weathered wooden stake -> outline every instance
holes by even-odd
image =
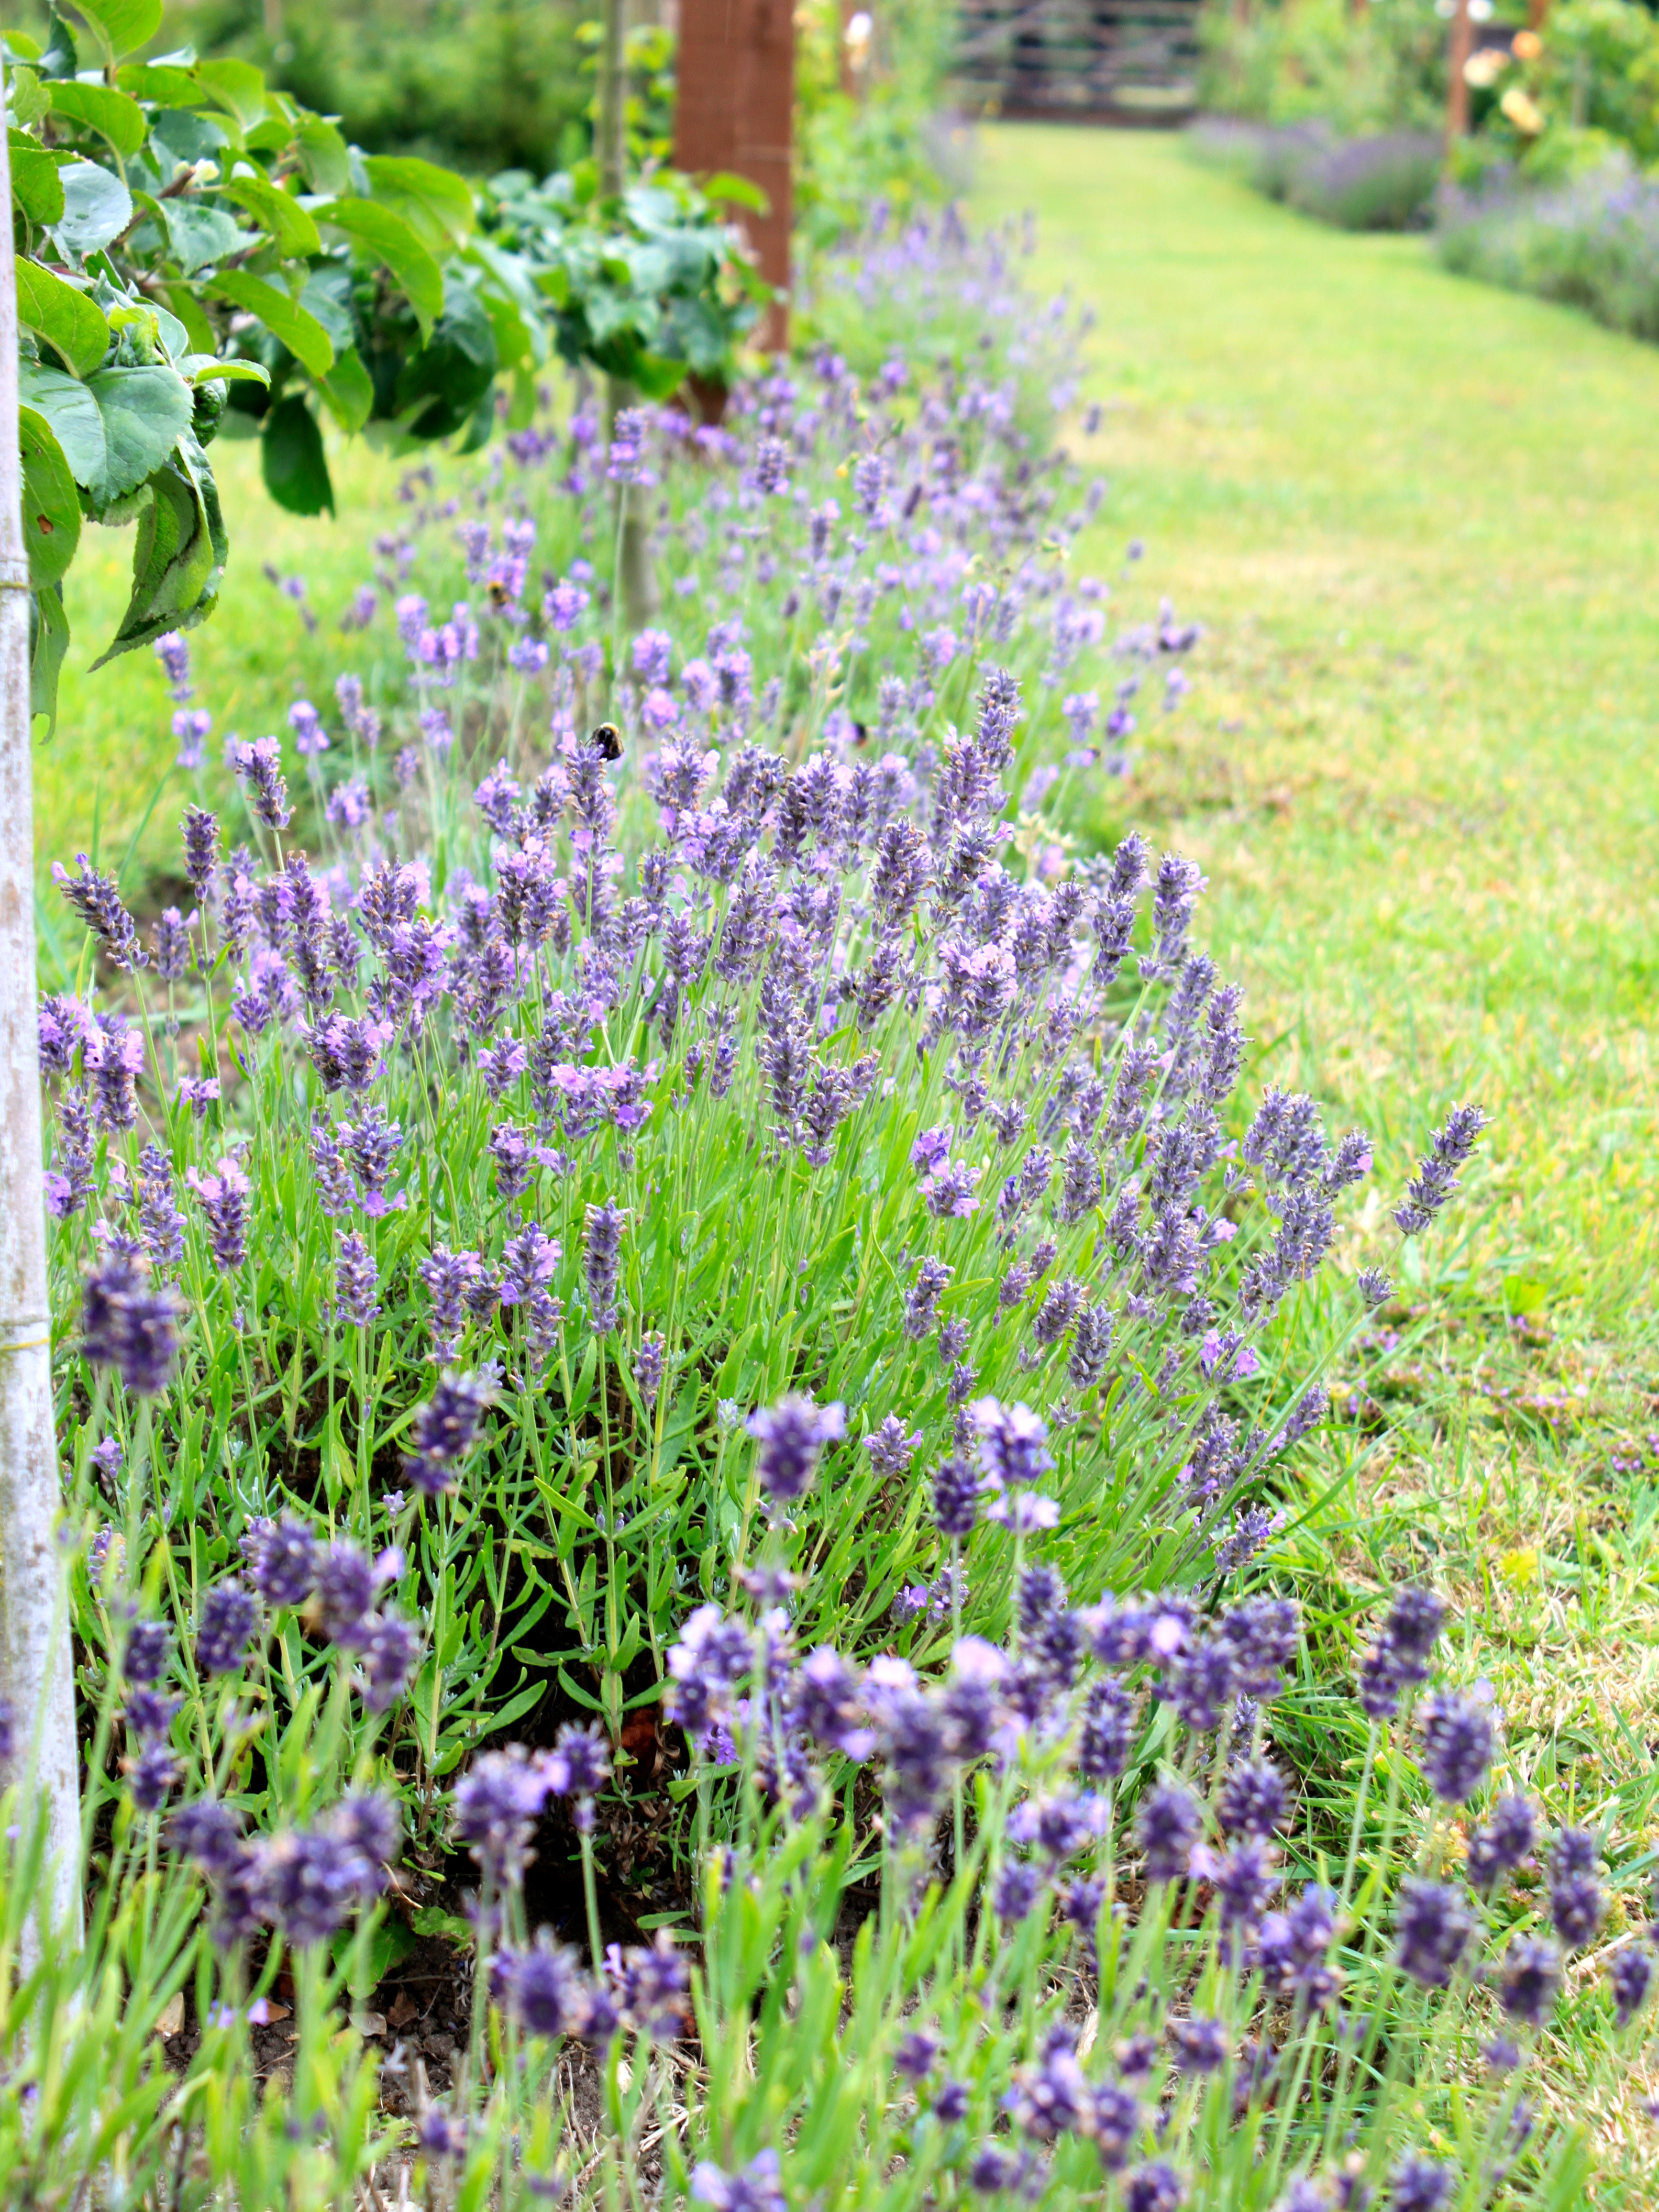
[[[792,144],[794,87],[794,26],[791,0],[681,0],[677,67],[676,166],[694,176],[726,171],[746,178],[764,191],[769,204],[766,215],[744,214],[744,223],[757,251],[761,273],[786,296],[789,283],[792,211]],[[763,340],[775,351],[787,343],[787,296],[776,300],[768,313]]]
[[[1473,23],[1469,9],[1469,0],[1458,0],[1451,23],[1449,50],[1449,88],[1446,134],[1448,145],[1468,132],[1470,112],[1469,89],[1464,70],[1473,52]]]

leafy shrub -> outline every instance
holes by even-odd
[[[1659,340],[1659,186],[1620,168],[1580,179],[1558,190],[1545,190],[1499,176],[1477,191],[1448,190],[1439,205],[1437,248],[1444,264],[1458,272],[1583,308],[1612,327],[1649,340]]]
[[[1431,0],[1391,0],[1356,12],[1342,0],[1297,0],[1297,4],[1255,6],[1243,14],[1225,0],[1212,0],[1199,20],[1204,52],[1198,94],[1204,111],[1279,126],[1315,122],[1342,138],[1436,130],[1445,112],[1446,26]]]

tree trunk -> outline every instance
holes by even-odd
[[[65,1570],[56,1533],[61,1507],[52,1406],[36,1003],[31,769],[30,607],[20,507],[17,323],[13,231],[9,219],[0,225],[0,1693],[11,1707],[17,1741],[7,1780],[21,1784],[22,1816],[37,1805],[46,1820],[49,1873],[42,1916],[78,1941],[81,1924],[78,1779]],[[0,136],[0,206],[10,209],[9,155]]]
[[[624,0],[605,0],[599,95],[599,156],[601,196],[619,197],[626,181],[624,31]],[[659,611],[660,599],[650,557],[647,518],[637,510],[642,494],[629,495],[618,485],[617,505],[628,497],[628,507],[622,519],[619,575],[624,613],[629,624],[636,630]],[[615,377],[606,377],[607,428],[613,431],[617,413],[633,403],[635,395],[627,382]]]

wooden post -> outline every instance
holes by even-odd
[[[1467,135],[1469,126],[1469,89],[1464,70],[1473,52],[1473,27],[1468,0],[1458,0],[1450,30],[1449,58],[1449,87],[1446,134],[1448,147],[1456,138]]]
[[[52,1402],[36,1000],[31,754],[30,597],[21,523],[16,295],[13,226],[0,223],[0,1695],[9,1706],[16,1749],[0,1780],[22,1785],[15,1821],[43,1815],[48,1874],[30,1918],[29,1946],[44,1943],[49,1927],[77,1943],[82,1928],[78,1777],[65,1559],[57,1540],[61,1500]],[[0,143],[0,208],[11,206],[9,150]]]
[[[766,192],[769,204],[766,215],[746,214],[743,220],[766,280],[787,295],[790,273],[793,111],[794,93],[794,24],[791,0],[682,0],[677,63],[676,167],[695,176],[725,171],[745,177]],[[768,313],[763,339],[775,351],[787,343],[787,297],[775,301]]]

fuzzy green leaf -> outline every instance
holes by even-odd
[[[470,186],[454,173],[414,157],[369,156],[364,163],[375,201],[389,205],[404,216],[427,246],[435,254],[452,243],[461,244],[470,235],[476,223],[476,204]]]
[[[33,715],[44,715],[47,721],[47,737],[55,731],[58,678],[71,636],[60,586],[52,586],[31,595],[31,711]]]
[[[202,87],[215,104],[231,115],[241,130],[252,129],[265,114],[269,96],[263,73],[251,64],[233,58],[198,63],[195,73]]]
[[[27,143],[21,147],[14,143],[9,152],[12,194],[27,217],[37,226],[50,227],[62,219],[64,212],[64,198],[58,173],[59,166],[51,152]]]

